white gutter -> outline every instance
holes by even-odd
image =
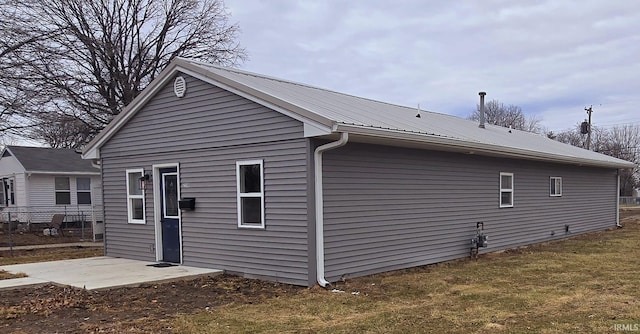
[[[96,168],[98,169],[102,169],[101,168],[100,160],[98,159],[91,159],[91,165]]]
[[[396,130],[380,129],[357,125],[349,125],[339,124],[334,127],[334,131],[342,131],[351,133],[353,135],[358,135],[389,139],[426,144],[443,151],[450,151],[454,150],[472,152],[493,156],[517,158],[538,161],[545,161],[557,163],[565,163],[573,165],[613,168],[631,168],[635,166],[634,163],[610,157],[609,161],[548,153],[512,147],[506,147],[497,145],[478,142],[472,142],[454,138]]]
[[[325,287],[330,284],[325,278],[324,251],[324,223],[323,212],[324,208],[323,195],[323,179],[322,156],[323,152],[343,146],[348,142],[348,138],[349,136],[347,132],[342,132],[339,140],[322,145],[316,148],[314,152],[315,195],[315,205],[316,247],[316,271],[317,281],[320,286]]]
[[[619,217],[620,207],[620,171],[618,168],[617,173],[617,187],[616,206],[616,227],[623,227],[620,223]]]

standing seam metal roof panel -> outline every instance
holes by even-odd
[[[540,152],[553,155],[558,155],[579,160],[594,160],[629,167],[632,163],[555,141],[540,135],[518,130],[487,124],[485,128],[478,128],[478,122],[449,115],[381,102],[310,86],[233,69],[223,68],[195,61],[184,60],[192,64],[242,85],[264,93],[340,124],[391,130],[449,138],[465,142],[498,146],[532,152]],[[418,112],[422,117],[415,117]]]

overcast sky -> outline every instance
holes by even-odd
[[[487,98],[521,106],[526,114],[540,117],[544,126],[553,131],[566,129],[587,118],[584,108],[593,105],[593,124],[607,127],[620,124],[640,124],[640,0],[551,1],[430,1],[424,0],[364,1],[224,0],[233,20],[241,29],[240,42],[248,51],[250,59],[242,65],[242,69],[364,97],[433,111],[467,117],[478,102],[478,91],[487,91]]]

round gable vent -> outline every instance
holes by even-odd
[[[186,83],[185,79],[181,76],[178,76],[174,81],[174,92],[177,97],[180,98],[184,96],[186,92]]]

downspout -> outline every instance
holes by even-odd
[[[617,187],[616,206],[616,227],[620,228],[623,227],[620,223],[619,217],[620,209],[620,169],[618,169],[617,172]]]
[[[315,205],[316,247],[316,265],[317,281],[320,286],[325,287],[330,284],[325,278],[324,251],[324,223],[323,212],[324,208],[323,195],[323,179],[322,156],[323,152],[343,146],[348,142],[348,132],[342,132],[339,140],[322,145],[316,148],[314,152],[315,195]]]

